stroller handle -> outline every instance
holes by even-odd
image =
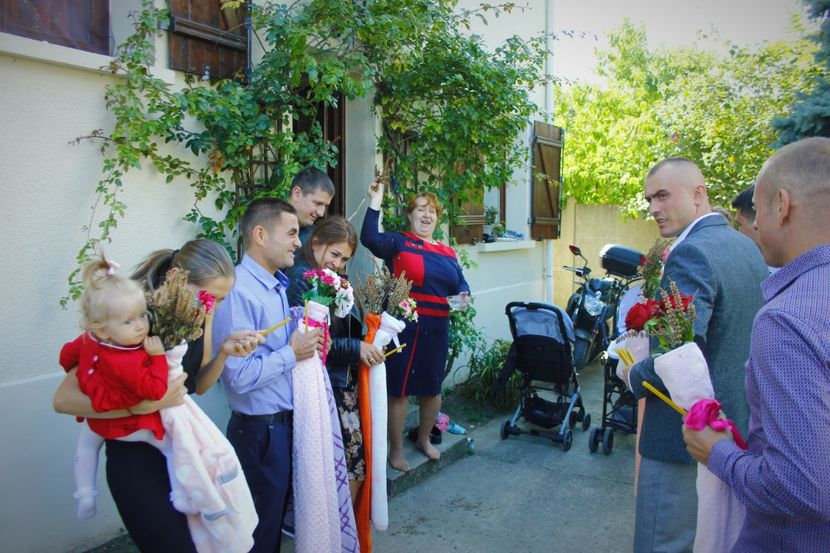
[[[521,307],[533,311],[542,310],[546,310],[554,312],[557,312],[557,308],[550,304],[538,302],[527,302],[515,301],[507,304],[505,308],[505,314],[508,315],[511,313],[513,309],[517,307]]]

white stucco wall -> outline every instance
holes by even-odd
[[[50,399],[63,374],[56,361],[60,346],[80,333],[76,305],[61,311],[57,301],[67,292],[66,277],[75,268],[74,257],[85,238],[81,226],[88,224],[95,186],[101,174],[100,144],[69,145],[72,140],[95,129],[111,130],[113,120],[104,107],[104,88],[114,78],[95,69],[107,64],[108,58],[0,33],[0,188],[5,207],[0,225],[4,256],[0,297],[3,319],[0,335],[0,412],[6,422],[0,431],[4,447],[0,449],[0,485],[4,499],[0,504],[0,530],[4,550],[19,552],[79,551],[111,538],[122,525],[104,484],[103,471],[99,471],[99,514],[90,521],[76,521],[74,513],[72,462],[78,427],[72,418],[53,413]],[[192,195],[186,182],[164,183],[151,168],[127,174],[122,199],[129,207],[105,252],[128,270],[148,252],[161,247],[174,247],[194,237],[197,229],[180,219],[190,208]],[[479,268],[466,274],[477,297],[478,321],[489,339],[508,336],[503,304],[514,299],[537,300],[542,298],[544,254],[541,244],[530,243],[517,250],[483,251],[482,246],[466,247]],[[371,98],[346,103],[347,216],[357,211],[353,221],[358,228],[363,219],[365,187],[374,176],[377,123],[370,114]],[[514,33],[538,32],[544,24],[542,3],[532,2],[532,9],[493,19],[483,33],[492,46]],[[529,169],[520,167],[508,192],[507,227],[527,232]],[[228,413],[220,389],[198,399],[222,429]],[[164,68],[166,47],[160,38],[158,74],[173,83],[181,77]],[[360,272],[370,262],[365,253],[359,253],[351,270]],[[114,31],[121,37],[121,18],[114,13]],[[541,90],[533,96],[542,104]]]
[[[72,140],[95,129],[112,129],[112,118],[104,107],[104,87],[114,78],[93,69],[105,64],[108,58],[0,34],[0,188],[5,209],[0,224],[4,255],[3,285],[0,289],[3,319],[0,335],[0,411],[7,422],[0,430],[4,447],[0,449],[0,488],[5,499],[0,504],[0,530],[6,551],[70,551],[110,539],[121,525],[99,470],[100,497],[98,515],[91,521],[76,521],[74,514],[72,463],[78,427],[72,418],[53,413],[50,399],[63,374],[56,360],[61,345],[79,334],[77,305],[62,311],[57,302],[67,291],[66,277],[73,270],[75,256],[85,238],[81,228],[89,222],[95,187],[101,174],[100,144],[69,145]],[[152,168],[127,174],[122,199],[128,206],[126,218],[119,226],[105,252],[127,271],[151,250],[176,246],[195,236],[196,228],[181,220],[193,201],[187,182],[164,183]],[[217,389],[198,399],[221,426],[226,415],[222,394]],[[175,79],[175,73],[161,69],[166,78]],[[43,57],[51,62],[31,60],[28,56]]]
[[[523,242],[513,244],[503,243],[462,246],[477,265],[476,270],[467,270],[465,274],[475,295],[476,321],[489,343],[498,338],[510,339],[509,327],[504,311],[505,305],[512,301],[544,301],[545,295],[544,285],[545,247],[543,242]],[[545,10],[548,0],[534,0],[533,2],[521,3],[509,13],[503,13],[496,18],[492,12],[482,12],[488,22],[487,26],[482,25],[477,18],[473,19],[472,32],[480,35],[489,49],[494,49],[504,43],[507,38],[516,35],[526,38],[545,32]],[[506,228],[529,235],[531,169],[529,156],[527,164],[516,169],[506,191]],[[542,111],[545,107],[545,91],[543,86],[538,86],[529,92],[531,98]],[[477,0],[460,0],[459,9],[479,9],[481,3]],[[490,191],[486,198],[485,205],[498,205],[498,191]],[[526,134],[516,139],[522,141],[529,153],[530,125]],[[535,119],[543,119],[541,112]]]

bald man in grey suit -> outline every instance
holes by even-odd
[[[695,339],[706,359],[717,399],[745,435],[748,424],[748,407],[744,390],[744,365],[748,356],[751,328],[754,316],[763,303],[760,287],[768,272],[760,252],[751,240],[730,227],[722,215],[711,211],[703,175],[694,163],[684,158],[669,158],[655,165],[647,175],[644,190],[650,213],[657,224],[662,237],[677,237],[664,267],[661,288],[668,290],[670,280],[674,281],[682,294],[693,296],[697,316],[694,323]],[[686,450],[682,437],[680,415],[645,389],[642,382],[647,381],[664,393],[669,393],[655,372],[652,358],[648,358],[631,367],[626,376],[632,390],[637,398],[646,397],[646,403],[639,449],[642,458],[638,482],[634,546],[635,553],[692,551],[697,516],[696,465]]]

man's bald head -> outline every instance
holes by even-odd
[[[809,211],[811,215],[821,215],[822,220],[826,220],[830,203],[830,138],[814,137],[794,142],[778,150],[765,164],[758,176],[757,180],[760,186],[764,187],[765,197],[768,202],[772,201],[781,189],[788,190],[794,200],[802,204],[805,212]]]
[[[754,201],[756,212],[755,225],[763,253],[769,265],[781,266],[802,254],[818,246],[830,243],[830,218],[827,214],[830,210],[830,139],[816,137],[801,140],[783,147],[769,159],[759,173],[755,186]]]
[[[646,176],[646,181],[661,172],[670,173],[672,180],[678,184],[691,188],[699,184],[704,184],[704,177],[701,171],[697,165],[689,159],[681,157],[665,159],[653,166]]]
[[[657,224],[661,235],[666,238],[678,236],[695,220],[711,211],[708,200],[704,178],[696,164],[685,158],[668,158],[655,165],[649,172],[645,180],[644,191],[645,199],[649,206],[649,211]]]

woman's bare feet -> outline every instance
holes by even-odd
[[[429,460],[434,462],[440,460],[440,452],[429,442],[429,438],[426,439],[428,440],[424,441],[419,440],[416,444],[416,446]]]
[[[388,460],[391,466],[397,470],[403,472],[409,472],[411,468],[405,456],[402,448],[399,450],[390,450],[388,457]]]

